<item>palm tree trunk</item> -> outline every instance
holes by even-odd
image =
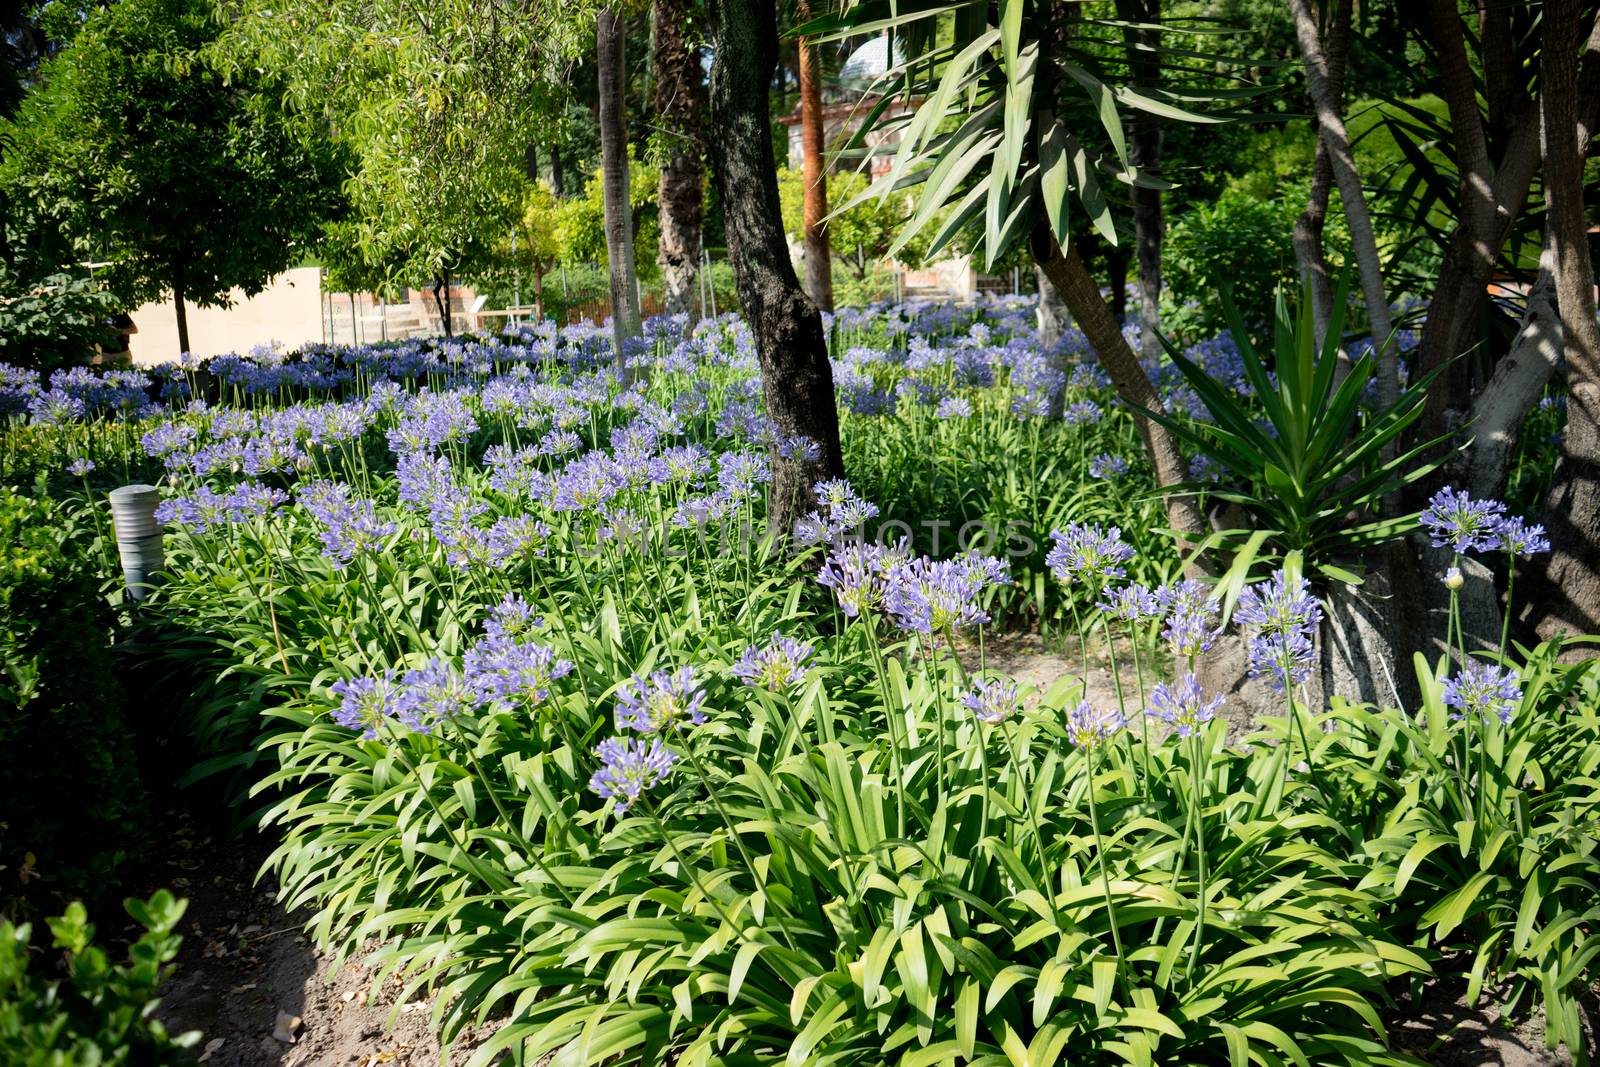
[[[1540,73],[1545,147],[1544,181],[1555,260],[1554,284],[1561,321],[1569,391],[1567,417],[1554,482],[1543,513],[1553,550],[1526,602],[1538,608],[1529,613],[1541,638],[1594,632],[1600,628],[1600,323],[1596,319],[1595,276],[1587,241],[1588,224],[1584,204],[1584,163],[1592,127],[1581,118],[1587,108],[1580,105],[1578,59],[1585,36],[1578,0],[1546,0]],[[1599,17],[1588,34],[1591,49],[1600,37]]]
[[[806,291],[820,309],[831,312],[834,306],[829,237],[825,220],[828,213],[820,73],[815,48],[808,40],[802,38],[797,42],[800,104],[803,147],[803,173],[804,191],[803,212]],[[799,14],[802,22],[812,17],[808,0],[801,0]]]
[[[1053,237],[1031,241],[1035,259],[1057,289],[1079,328],[1083,330],[1100,363],[1111,378],[1119,397],[1128,405],[1155,471],[1158,486],[1171,486],[1188,480],[1187,467],[1176,439],[1169,430],[1145,416],[1143,410],[1164,410],[1160,397],[1122,333],[1095,280],[1086,269],[1075,248],[1063,252]],[[1166,497],[1168,520],[1180,537],[1180,548],[1187,548],[1205,534],[1204,520],[1192,498],[1173,494]]]
[[[655,0],[654,103],[662,132],[669,138],[668,155],[661,168],[658,200],[660,231],[658,259],[663,271],[667,314],[695,313],[695,287],[701,256],[701,230],[704,218],[703,117],[704,96],[698,50],[689,48],[686,36],[697,8],[688,0]]]
[[[597,58],[599,89],[599,129],[602,153],[602,181],[615,356],[619,369],[624,369],[624,343],[641,332],[633,242],[624,92],[626,77],[625,54],[625,16],[615,6],[601,9],[597,19]]]
[[[710,6],[714,60],[710,78],[712,119],[720,140],[712,170],[724,212],[729,254],[744,315],[754,333],[762,374],[765,405],[777,439],[771,451],[772,480],[769,501],[769,528],[773,536],[787,537],[796,518],[815,506],[815,482],[843,474],[833,382],[820,313],[802,289],[794,271],[783,229],[767,95],[777,57],[777,32],[773,0],[712,0]],[[800,436],[816,445],[815,459],[791,447]]]
[[[1327,147],[1319,135],[1316,146],[1310,191],[1306,208],[1296,221],[1293,233],[1293,246],[1302,283],[1308,286],[1311,294],[1315,335],[1320,350],[1332,315],[1332,284],[1323,245],[1326,217],[1334,181],[1331,158]],[[1326,47],[1330,91],[1341,107],[1351,25],[1352,0],[1334,0]],[[1348,375],[1350,361],[1346,350],[1341,346],[1335,371],[1337,383]]]

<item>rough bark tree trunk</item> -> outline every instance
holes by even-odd
[[[1578,0],[1546,0],[1540,73],[1545,147],[1544,183],[1555,255],[1554,284],[1561,320],[1569,393],[1567,416],[1553,486],[1543,513],[1553,549],[1528,596],[1531,620],[1541,638],[1600,630],[1600,324],[1596,318],[1595,277],[1588,245],[1583,173],[1590,129],[1579,107],[1578,62],[1585,35]],[[1600,29],[1599,18],[1589,33],[1591,48]]]
[[[602,8],[597,18],[597,46],[599,129],[602,154],[602,182],[616,366],[625,374],[625,342],[640,333],[640,314],[634,256],[624,91],[626,79],[625,50],[625,17],[618,7]]]
[[[710,77],[711,113],[721,148],[714,158],[713,174],[724,211],[729,254],[744,315],[755,336],[767,413],[778,437],[771,454],[769,529],[774,537],[789,537],[796,518],[815,507],[815,482],[844,473],[832,376],[820,313],[802,289],[793,268],[783,230],[767,98],[779,46],[773,0],[712,0],[709,6],[715,57]],[[819,456],[811,460],[784,446],[801,436],[816,444]]]
[[[826,184],[825,150],[821,95],[821,74],[815,48],[807,39],[797,40],[800,105],[803,148],[803,169],[804,197],[803,206],[805,281],[806,292],[822,310],[831,312],[834,307],[830,244],[826,219],[828,212]],[[799,13],[802,23],[811,17],[809,0],[800,0]]]
[[[1162,190],[1134,185],[1131,194],[1138,272],[1138,289],[1141,329],[1141,355],[1148,360],[1161,357],[1160,327],[1161,261],[1164,232]],[[1159,90],[1161,83],[1161,68],[1159,63],[1161,0],[1117,0],[1116,8],[1120,19],[1140,25],[1124,29],[1124,46],[1134,86],[1142,90]],[[1156,116],[1143,112],[1133,112],[1131,119],[1130,163],[1141,173],[1159,171],[1163,135]]]
[[[1356,167],[1340,105],[1332,83],[1329,62],[1307,0],[1289,0],[1307,75],[1307,88],[1316,112],[1321,142],[1326,145],[1349,226],[1351,243],[1368,315],[1373,341],[1379,352],[1375,391],[1380,408],[1392,407],[1399,395],[1398,356],[1388,342],[1393,327],[1384,287],[1380,257],[1360,177]]]
[[[655,0],[655,107],[661,129],[671,139],[666,160],[661,167],[658,200],[660,231],[658,259],[663,271],[667,314],[696,313],[695,287],[701,256],[701,229],[704,221],[703,116],[704,96],[698,50],[689,48],[686,37],[696,9],[691,0]]]
[[[1063,251],[1046,229],[1036,231],[1030,243],[1035,260],[1053,284],[1096,353],[1099,363],[1111,378],[1120,398],[1128,405],[1156,473],[1157,484],[1167,486],[1188,480],[1186,465],[1175,437],[1165,428],[1142,414],[1142,410],[1162,410],[1162,401],[1125,337],[1075,248]],[[1169,522],[1180,538],[1180,548],[1187,548],[1205,535],[1205,519],[1191,498],[1169,494],[1165,502]]]

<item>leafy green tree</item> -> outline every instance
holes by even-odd
[[[828,218],[827,233],[833,256],[853,272],[857,281],[865,279],[896,244],[896,240],[913,206],[912,198],[865,198],[861,196],[870,183],[856,171],[843,171],[829,175],[830,195],[843,205]],[[777,174],[785,231],[792,241],[801,242],[804,236],[805,179],[802,171],[782,167]],[[895,258],[910,266],[920,265],[925,261],[928,243],[924,232],[896,250]]]
[[[11,236],[35,262],[61,266],[87,257],[108,262],[101,279],[128,306],[174,292],[181,348],[188,350],[185,302],[224,306],[235,287],[251,294],[303,256],[323,220],[341,208],[333,153],[317,142],[293,136],[274,105],[278,86],[253,71],[225,77],[203,53],[220,32],[211,6],[203,0],[125,0],[91,12],[68,46],[44,66],[41,87],[30,93],[3,132],[13,144],[0,171],[11,222],[29,231]]]
[[[354,222],[331,235],[341,246],[335,258],[363,265],[362,275],[400,284],[444,283],[450,276],[492,263],[497,245],[508,238],[517,218],[514,192],[525,186],[529,148],[563,146],[571,124],[563,82],[571,59],[593,45],[594,4],[525,4],[491,0],[440,0],[420,17],[415,5],[392,0],[238,0],[219,50],[236,73],[259,67],[283,72],[290,108],[307,130],[326,130],[353,158],[347,186]]]

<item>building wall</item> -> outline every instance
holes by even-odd
[[[273,279],[263,291],[250,298],[235,289],[231,308],[202,308],[188,303],[187,313],[191,351],[197,356],[206,357],[232,352],[244,352],[259,345],[279,342],[289,349],[324,339],[320,267],[295,268]],[[170,297],[163,302],[144,305],[130,313],[138,330],[129,340],[134,362],[147,365],[175,360],[179,354],[175,306]]]

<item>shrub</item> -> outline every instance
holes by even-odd
[[[147,821],[135,747],[109,641],[113,623],[97,574],[105,546],[78,513],[51,501],[0,489],[0,646],[0,744],[7,753],[8,768],[0,787],[6,869],[5,901],[46,891],[80,896],[104,893],[119,867],[139,853]]]
[[[1296,267],[1292,239],[1293,224],[1304,208],[1304,197],[1283,196],[1270,201],[1229,191],[1210,204],[1198,204],[1174,220],[1163,248],[1162,269],[1169,288],[1169,305],[1163,309],[1163,329],[1187,340],[1214,336],[1229,327],[1216,293],[1226,286],[1245,321],[1256,329],[1271,322],[1275,294],[1281,286],[1296,286]]]
[[[198,1032],[171,1037],[159,1021],[151,1018],[160,985],[170,976],[181,938],[173,933],[187,905],[161,889],[146,902],[130,897],[124,908],[145,931],[130,947],[126,963],[112,965],[103,949],[93,944],[94,930],[81,903],[73,902],[62,916],[48,920],[54,947],[65,955],[65,980],[40,976],[30,944],[31,926],[0,922],[0,1049],[5,1049],[6,1063],[15,1067],[59,1067],[66,1064],[147,1067],[192,1063],[186,1050],[199,1040]]]

